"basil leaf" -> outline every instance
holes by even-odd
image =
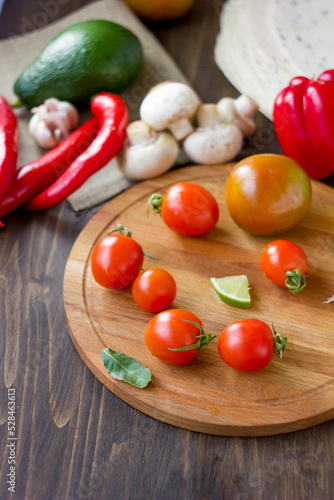
[[[104,366],[108,372],[112,377],[129,383],[139,388],[145,387],[151,379],[151,374],[150,370],[136,360],[122,353],[117,353],[110,348],[106,348],[102,350],[101,354]]]

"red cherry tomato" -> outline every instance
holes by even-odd
[[[203,350],[214,337],[214,335],[208,335],[204,330],[201,320],[194,313],[181,309],[170,309],[159,313],[150,320],[145,331],[145,342],[151,353],[163,362],[174,365],[182,365],[191,362],[201,350]]]
[[[171,305],[176,295],[177,289],[175,281],[172,275],[164,269],[158,268],[152,268],[144,271],[137,276],[132,285],[132,295],[134,300],[139,307],[147,312],[156,313],[162,311]]]
[[[239,371],[250,372],[260,370],[267,366],[272,360],[274,353],[281,354],[285,348],[287,339],[274,331],[274,334],[267,324],[257,319],[244,319],[235,322],[226,327],[221,334],[217,344],[219,355],[227,365]]]
[[[303,249],[293,242],[286,240],[275,240],[265,246],[261,254],[260,263],[262,269],[264,273],[272,282],[281,287],[286,287],[290,290],[295,293],[303,289],[306,285],[306,281],[305,277],[308,271],[308,259]]]
[[[144,257],[143,251],[141,247],[131,236],[131,232],[127,230],[127,234],[109,234],[100,240],[94,247],[91,259],[91,268],[94,279],[102,286],[111,289],[120,289],[129,286],[137,276],[142,268]]]
[[[310,180],[302,168],[292,159],[282,155],[268,154],[261,154],[251,156],[240,161],[231,172],[226,183],[226,204],[229,212],[236,224],[246,231],[252,234],[265,236],[277,234],[281,232],[290,230],[298,224],[307,213],[310,207],[312,195]]]
[[[176,232],[184,235],[193,236],[201,235],[212,229],[217,223],[219,216],[219,208],[217,202],[211,193],[207,189],[200,185],[192,182],[180,182],[171,186],[166,192],[164,196],[158,193],[154,193],[150,198],[148,203],[148,207],[152,204],[155,213],[160,213],[165,223],[168,227]]]

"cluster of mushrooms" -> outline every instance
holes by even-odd
[[[241,150],[244,138],[253,134],[255,130],[254,116],[258,110],[258,105],[246,95],[241,95],[237,98],[224,97],[216,104],[201,104],[197,95],[191,87],[183,83],[167,81],[158,84],[152,88],[142,102],[139,111],[140,119],[128,124],[126,138],[122,148],[116,157],[118,167],[125,177],[134,180],[142,180],[152,178],[164,173],[177,164],[179,158],[199,164],[221,164],[232,160]],[[54,147],[67,137],[78,126],[79,116],[77,110],[68,102],[50,98],[44,104],[31,110],[33,114],[29,124],[30,133],[41,147],[48,149]]]
[[[164,173],[176,164],[181,150],[191,162],[198,164],[220,164],[232,160],[242,148],[243,139],[253,134],[255,130],[254,116],[258,110],[258,105],[246,95],[242,95],[237,98],[224,97],[216,104],[201,104],[198,97],[191,87],[183,83],[166,81],[159,84],[152,88],[142,102],[139,111],[140,119],[129,124],[127,128],[127,135],[122,148],[116,157],[118,166],[125,177],[134,180],[141,180],[155,177]]]

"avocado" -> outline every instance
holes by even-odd
[[[64,30],[48,43],[45,47],[17,79],[14,84],[14,92],[19,97],[21,102],[30,108],[40,105],[48,98],[53,97],[70,102],[78,106],[88,104],[90,99],[94,94],[104,91],[118,94],[134,82],[141,69],[143,60],[143,52],[141,44],[137,37],[129,30],[115,23],[104,20],[90,20],[75,24]]]

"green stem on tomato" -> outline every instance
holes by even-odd
[[[288,271],[286,274],[286,278],[285,285],[292,293],[296,293],[302,290],[306,287],[306,276],[302,275],[299,269],[295,269],[292,271]]]
[[[170,348],[168,347],[169,350],[174,351],[186,351],[191,350],[197,348],[199,352],[200,352],[206,348],[210,342],[212,340],[217,336],[215,335],[211,335],[207,333],[201,325],[196,322],[191,321],[182,319],[182,320],[195,326],[199,329],[200,333],[199,335],[194,337],[194,338],[198,340],[193,344],[185,346],[178,348]]]
[[[157,214],[159,214],[161,213],[161,209],[164,196],[162,194],[158,193],[154,193],[150,195],[150,196],[147,203],[147,216],[149,213],[150,206],[152,206],[153,212]]]
[[[281,359],[282,357],[283,351],[285,350],[287,343],[287,337],[284,336],[276,332],[274,325],[272,323],[273,336],[274,346],[274,350],[275,354],[280,356]]]
[[[122,224],[117,224],[117,228],[109,233],[107,234],[111,234],[117,232],[123,236],[125,231],[125,235],[131,238],[132,238],[132,231],[131,231],[123,226]],[[147,257],[153,260],[160,260],[157,258],[155,258],[151,256],[146,252],[144,251],[142,247],[141,248],[143,253],[145,257]]]
[[[117,224],[117,228],[112,231],[109,233],[107,234],[111,234],[117,232],[123,236],[125,231],[125,235],[129,237],[132,237],[132,231],[131,231],[123,226],[122,224]]]

